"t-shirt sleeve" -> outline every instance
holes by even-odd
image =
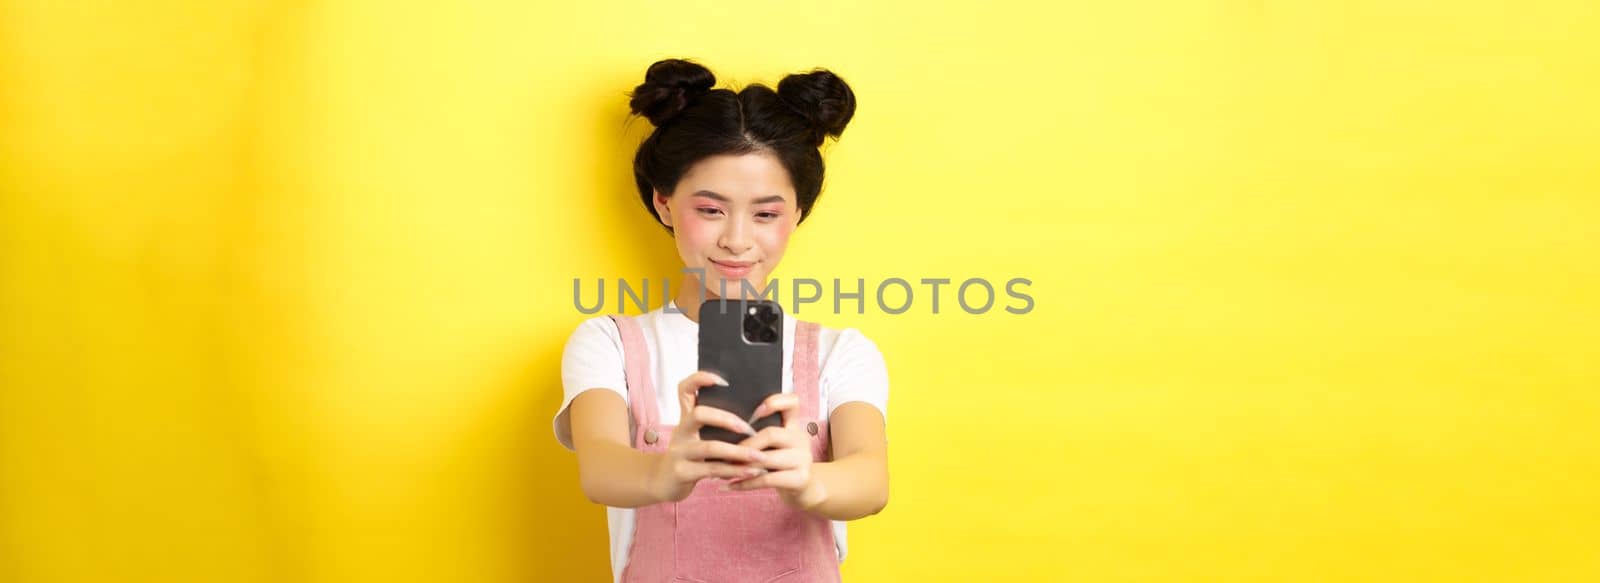
[[[573,449],[568,409],[572,401],[578,394],[591,389],[612,390],[627,402],[625,367],[621,337],[615,322],[606,316],[598,316],[581,322],[568,339],[563,352],[562,363],[563,398],[553,422],[556,438],[568,451]]]
[[[886,420],[889,385],[885,361],[876,344],[855,328],[842,330],[822,367],[821,380],[827,401],[827,412],[830,417],[834,409],[846,402],[860,401],[876,407]]]

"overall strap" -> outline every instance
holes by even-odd
[[[819,393],[820,373],[818,359],[818,338],[820,331],[820,325],[813,322],[797,321],[792,359],[793,389],[799,400],[799,414],[802,419],[819,419]]]
[[[625,376],[627,387],[628,398],[636,425],[641,429],[659,425],[659,410],[656,403],[656,394],[650,369],[650,356],[642,329],[635,319],[625,315],[609,315],[616,323],[622,339],[625,362]]]

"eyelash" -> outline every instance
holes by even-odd
[[[711,216],[714,214],[721,213],[721,209],[705,207],[695,209],[702,215],[707,216]],[[772,220],[779,217],[778,213],[767,211],[757,213],[758,217],[768,220]]]

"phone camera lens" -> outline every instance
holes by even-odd
[[[777,336],[776,332],[769,328],[761,331],[760,338],[762,342],[774,342],[777,340]]]

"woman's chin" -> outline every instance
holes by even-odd
[[[724,298],[736,299],[749,295],[753,300],[762,291],[761,287],[746,280],[736,280],[727,279],[723,280],[711,280],[705,288],[706,299]]]

